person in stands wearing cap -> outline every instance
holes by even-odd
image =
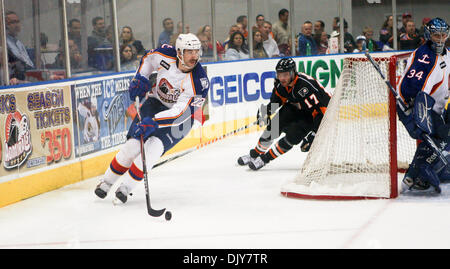
[[[358,36],[357,36],[355,41],[356,43],[356,47],[353,51],[353,53],[365,52],[363,50],[363,43],[366,42],[366,37],[362,35]]]
[[[412,20],[412,15],[410,13],[406,12],[402,14],[402,23],[403,25],[401,29],[400,27],[399,34],[400,35],[404,33],[406,33],[406,25],[409,20]],[[419,32],[417,28],[415,29],[417,36],[419,33]]]
[[[425,27],[429,22],[432,19],[428,17],[424,17],[426,18],[423,18],[422,23],[422,25],[419,30],[419,36],[423,38],[424,38],[424,35]]]
[[[424,39],[423,38],[419,36],[418,32],[416,30],[414,21],[410,20],[409,19],[406,23],[406,33],[404,33],[400,34],[399,47],[400,50],[414,50],[416,49],[424,43]]]

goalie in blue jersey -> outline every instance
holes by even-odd
[[[443,181],[450,180],[450,168],[448,167],[450,146],[450,112],[445,107],[449,97],[450,77],[450,52],[445,46],[446,40],[449,36],[449,26],[443,19],[434,18],[425,26],[425,36],[426,42],[412,53],[408,60],[406,68],[397,89],[402,99],[411,109],[405,113],[397,108],[399,117],[412,138],[421,140],[424,134],[428,134],[439,148],[447,160],[447,165],[425,142],[419,143],[414,157],[403,180],[404,188],[418,190],[426,190],[433,186],[436,191],[440,192],[439,184]]]

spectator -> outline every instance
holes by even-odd
[[[248,37],[248,29],[247,31],[248,21],[247,16],[243,15],[242,15],[238,17],[236,21],[237,24],[241,24],[242,26],[242,32],[246,40]]]
[[[88,43],[88,65],[92,67],[93,67],[97,64],[95,64],[95,59],[96,55],[95,50],[97,48],[104,43],[106,38],[105,25],[104,19],[100,17],[95,17],[92,21],[93,30],[91,36],[89,36],[87,41]]]
[[[94,56],[95,54],[94,60],[93,67],[103,71],[110,70],[112,70],[114,66],[113,39],[113,26],[111,25],[106,28],[105,35],[105,37],[102,43],[98,44],[98,45],[94,50]]]
[[[348,32],[348,24],[346,20],[344,18],[344,43],[347,43],[349,47],[353,47],[354,48],[356,47],[354,39],[351,33]],[[332,27],[337,29],[335,30],[340,33],[340,19],[339,17],[335,17],[335,22],[336,20],[335,26]],[[347,51],[350,53],[354,50],[352,49],[351,51]]]
[[[238,27],[238,31],[244,34],[244,27],[242,23],[236,23],[237,27]]]
[[[137,57],[136,53],[133,46],[129,44],[122,44],[120,48],[120,56],[121,70],[124,71],[129,71],[136,70],[138,64]]]
[[[391,15],[389,16],[388,16],[384,22],[380,31],[380,40],[383,44],[388,46],[391,48],[393,48],[393,16]]]
[[[321,37],[319,41],[318,48],[318,54],[320,55],[324,55],[328,49],[329,40],[328,35],[325,31],[322,31],[321,33]]]
[[[339,25],[338,27],[338,23],[340,19],[339,17],[335,17],[334,16],[332,25],[333,31],[338,31]]]
[[[252,27],[252,31],[254,31],[259,30],[262,26],[262,25],[265,20],[265,19],[264,15],[260,14],[256,16],[256,22],[254,26]]]
[[[317,53],[317,45],[312,37],[312,29],[313,27],[311,22],[306,20],[302,26],[302,31],[299,35],[298,42],[298,52],[300,56],[311,55],[316,55]]]
[[[400,36],[400,40],[399,44],[400,50],[413,50],[417,48],[423,43],[423,39],[419,36],[417,31],[416,30],[414,21],[410,20],[406,22],[406,33],[401,34]]]
[[[68,39],[70,39],[74,41],[80,51],[82,50],[81,41],[81,21],[75,18],[70,20],[68,26]]]
[[[356,47],[353,52],[355,53],[364,52],[363,45],[365,41],[366,43],[366,37],[363,35],[359,36],[357,36],[356,39]]]
[[[280,56],[280,52],[277,44],[275,40],[271,37],[270,32],[271,34],[272,27],[271,23],[267,21],[264,21],[260,30],[262,36],[263,42],[263,46],[269,58],[273,57],[277,57]]]
[[[317,20],[314,24],[314,31],[313,38],[317,45],[318,43],[318,46],[321,42],[322,36],[322,32],[324,31],[325,27],[325,23],[321,20]],[[327,38],[328,40],[328,37]]]
[[[159,36],[157,47],[159,47],[163,45],[164,44],[170,44],[170,40],[172,35],[173,35],[174,25],[173,20],[170,18],[165,18],[162,23],[163,25],[164,30]]]
[[[82,61],[82,57],[78,47],[75,41],[70,39],[68,41],[70,60],[70,65],[72,69],[76,69],[81,68]],[[64,69],[65,67],[65,61],[64,50],[61,42],[58,55],[55,58],[55,62],[47,67],[51,68],[55,68]]]
[[[264,48],[263,43],[263,39],[260,30],[257,30],[253,31],[253,57],[256,58],[268,58],[268,55]]]
[[[243,34],[239,32],[236,32],[231,35],[229,44],[229,48],[226,50],[225,55],[225,60],[231,60],[248,59],[249,57],[249,53],[247,48],[246,47],[244,42],[245,38]]]
[[[226,51],[228,49],[228,45],[231,35],[235,32],[239,31],[240,28],[239,27],[237,24],[233,24],[230,28],[229,31],[229,35],[225,41],[224,41],[222,45]]]
[[[210,51],[213,51],[212,31],[212,30],[211,26],[207,25],[206,25],[199,29],[198,33],[197,31],[197,36],[200,34],[204,34],[207,38],[208,46]],[[223,54],[225,51],[224,47],[222,45],[219,41],[216,41],[216,49],[218,54]]]
[[[130,45],[134,47],[136,53],[136,57],[138,55],[144,55],[145,53],[145,49],[140,40],[136,40],[133,33],[132,28],[129,26],[123,26],[122,29],[119,39],[121,45]]]
[[[290,35],[290,28],[288,24],[289,16],[289,11],[286,9],[281,9],[278,14],[278,16],[279,20],[273,24],[272,31],[274,35],[274,40],[277,42],[278,46],[285,44],[288,44],[288,42]]]
[[[379,51],[383,50],[378,45],[373,39],[373,28],[369,26],[365,26],[363,30],[363,35],[364,35],[366,39],[367,49],[370,51],[368,52]],[[355,46],[354,48],[356,48],[356,43]],[[351,51],[353,51],[352,49]]]
[[[10,71],[10,84],[13,85],[19,84],[25,82],[25,78],[26,70],[34,68],[34,64],[30,57],[24,44],[18,39],[17,40],[18,35],[21,30],[21,25],[20,20],[18,16],[15,12],[11,11],[7,11],[5,15],[6,31],[7,36],[6,37],[7,46],[8,54],[8,63]]]
[[[424,31],[425,27],[431,19],[432,18],[426,17],[424,19],[423,17],[421,28],[420,26],[419,32],[419,36],[424,39]]]
[[[208,38],[205,33],[200,32],[197,36],[201,43],[201,48],[202,52],[201,61],[204,62],[208,62],[213,60],[213,49],[211,45],[210,47],[210,43],[208,39]]]
[[[412,15],[410,13],[406,12],[402,14],[402,26],[400,30],[399,31],[399,35],[401,35],[407,32],[406,26],[407,28],[407,22],[411,20],[412,20]],[[416,34],[419,35],[419,33],[418,29],[415,29]]]
[[[176,42],[177,39],[180,34],[185,33],[189,33],[190,31],[190,27],[187,23],[184,28],[183,30],[183,23],[181,21],[177,23],[177,33],[176,33],[172,35],[170,40],[169,43],[171,46],[175,46]]]

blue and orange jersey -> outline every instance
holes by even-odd
[[[191,118],[195,111],[201,107],[207,95],[209,88],[209,81],[205,71],[199,62],[190,72],[184,73],[177,67],[178,63],[176,49],[171,46],[166,44],[158,48],[148,51],[143,57],[137,70],[136,74],[149,78],[152,73],[157,73],[156,80],[156,84],[153,85],[150,97],[158,99],[167,109],[156,114],[154,118],[158,123],[160,128],[179,125]]]
[[[437,55],[431,48],[429,41],[415,50],[408,59],[406,67],[401,79],[398,84],[397,89],[404,101],[409,104],[413,103],[416,96],[421,90],[432,96],[435,101],[433,109],[437,113],[441,114],[449,98],[449,87],[450,55],[448,49],[445,49],[442,55]]]

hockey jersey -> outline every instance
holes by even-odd
[[[398,84],[397,89],[404,101],[409,104],[413,104],[416,95],[421,91],[423,91],[430,95],[436,101],[433,107],[433,110],[441,115],[448,100],[450,87],[449,83],[450,71],[450,54],[448,49],[444,49],[443,55],[437,55],[430,47],[431,44],[429,40],[428,42],[416,49],[408,59],[406,67],[401,79]]]
[[[326,92],[322,85],[314,78],[303,73],[297,73],[294,79],[291,83],[291,86],[285,87],[277,80],[275,82],[273,91],[270,99],[270,103],[277,103],[281,105],[288,103],[290,103],[302,110],[308,111],[314,117],[314,131],[317,131],[321,120],[327,108],[329,102],[331,98],[330,94]]]
[[[157,72],[156,81],[151,90],[150,96],[159,100],[167,109],[156,114],[154,118],[160,128],[170,126],[179,125],[192,117],[197,109],[201,108],[207,95],[209,88],[209,81],[205,71],[199,63],[194,68],[191,72],[183,73],[177,66],[177,54],[175,48],[166,44],[159,48],[148,51],[142,58],[136,73],[148,79],[152,73]]]

